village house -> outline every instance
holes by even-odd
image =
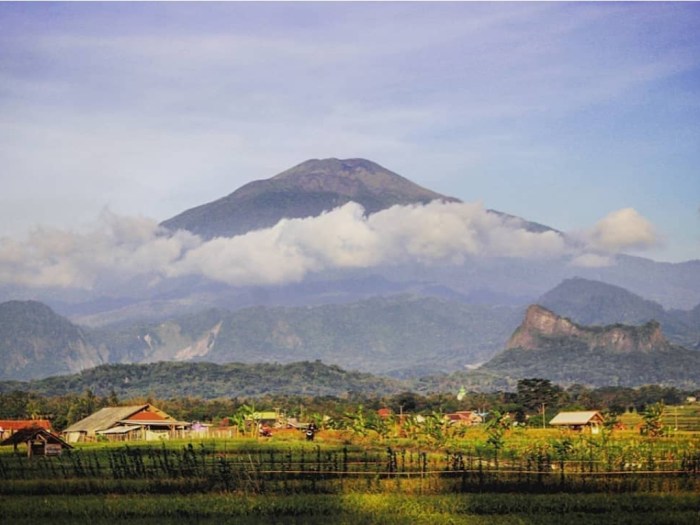
[[[596,411],[579,411],[575,412],[561,412],[548,423],[552,426],[568,427],[570,430],[579,431],[586,429],[592,434],[598,434],[604,423],[604,419],[600,412]]]
[[[445,417],[449,422],[452,425],[471,426],[483,423],[483,417],[477,413],[473,411],[457,411],[457,412],[446,414]]]
[[[379,418],[383,419],[387,419],[392,417],[394,415],[392,410],[389,408],[384,407],[377,410],[377,414]]]
[[[191,426],[189,422],[178,421],[159,409],[149,404],[132,406],[116,407],[106,407],[71,425],[63,431],[63,435],[69,443],[85,441],[93,441],[100,437],[109,440],[121,441],[130,440],[145,440],[168,439],[180,434]]]

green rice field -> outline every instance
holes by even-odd
[[[347,435],[323,434],[316,444],[290,438],[214,440],[153,443],[104,443],[81,445],[59,457],[28,458],[9,449],[0,451],[0,503],[3,523],[100,523],[128,522],[134,524],[209,523],[377,523],[562,524],[594,523],[657,524],[700,524],[700,440],[696,432],[676,432],[670,436],[647,439],[629,431],[605,437],[574,435],[548,429],[510,432],[499,451],[489,446],[480,430],[440,447],[418,447],[410,440],[347,439]]]

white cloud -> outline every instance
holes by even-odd
[[[555,232],[536,233],[525,231],[520,223],[488,212],[480,204],[446,203],[435,201],[427,205],[395,206],[367,217],[359,204],[351,203],[315,218],[284,220],[271,228],[232,238],[218,238],[192,249],[183,258],[172,265],[170,275],[177,276],[196,274],[235,285],[254,284],[273,284],[301,280],[310,272],[336,268],[358,268],[418,261],[426,264],[439,263],[461,263],[465,256],[505,256],[538,258],[562,255],[566,250],[565,240]]]
[[[217,238],[206,242],[185,231],[165,232],[154,221],[142,218],[121,217],[105,211],[94,230],[83,233],[44,228],[37,229],[23,242],[6,239],[0,241],[0,282],[36,287],[52,287],[93,289],[108,285],[113,287],[139,276],[148,280],[196,275],[234,285],[274,284],[300,281],[310,273],[326,269],[359,268],[417,261],[424,263],[461,263],[465,256],[552,257],[562,255],[567,249],[564,238],[554,232],[536,233],[526,231],[519,221],[487,212],[481,204],[443,203],[436,201],[427,205],[396,206],[367,217],[359,204],[351,203],[314,218],[283,220],[273,227],[230,238]]]
[[[100,283],[109,283],[109,286],[116,287],[134,277],[146,276],[157,277],[185,252],[201,242],[197,237],[187,232],[179,231],[172,235],[166,234],[153,220],[137,217],[120,217],[106,210],[93,230],[85,232],[77,232],[43,227],[33,230],[25,241],[21,242],[7,238],[0,239],[0,283],[40,288],[47,287],[93,289]]]
[[[658,236],[652,224],[633,208],[624,208],[619,210],[612,212],[598,222],[590,232],[588,236],[590,244],[595,248],[611,252],[640,249],[647,249],[655,246],[659,241]]]
[[[585,267],[599,267],[614,264],[610,255],[618,250],[651,246],[656,240],[652,225],[633,209],[622,209],[608,215],[577,243],[553,231],[529,232],[521,219],[489,212],[479,203],[446,203],[435,201],[426,205],[396,206],[368,216],[359,204],[349,203],[317,217],[298,219],[284,219],[273,227],[234,237],[205,241],[186,231],[168,232],[151,219],[119,216],[107,211],[103,212],[97,225],[90,231],[80,232],[38,227],[23,241],[0,239],[0,284],[17,284],[30,287],[78,288],[91,290],[116,289],[134,279],[146,284],[169,278],[199,276],[233,285],[263,285],[299,282],[311,273],[331,269],[344,269],[419,262],[425,264],[460,264],[468,257],[509,257],[533,259],[572,257],[570,264]]]

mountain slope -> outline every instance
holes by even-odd
[[[579,323],[587,325],[602,325],[618,323],[636,324],[655,319],[660,321],[665,314],[663,307],[659,304],[645,299],[620,287],[597,281],[580,278],[574,278],[565,280],[556,287],[540,297],[537,303]]]
[[[506,349],[480,368],[480,371],[518,379],[530,377],[544,377],[563,384],[578,383],[595,386],[636,386],[653,383],[688,388],[697,388],[700,384],[700,353],[670,344],[663,336],[659,323],[652,321],[641,326],[616,325],[588,327],[577,324],[540,306],[534,305],[528,308],[525,318],[509,341]]]
[[[107,362],[105,353],[88,343],[82,331],[66,319],[58,315],[46,305],[33,301],[11,301],[0,304],[0,379],[27,379],[74,372]]]
[[[92,330],[89,335],[94,344],[109,347],[113,362],[150,362],[167,360],[186,361],[193,360],[219,363],[238,362],[275,362],[284,363],[317,359],[349,369],[404,376],[460,369],[466,365],[484,361],[502,347],[521,316],[521,310],[514,308],[467,305],[451,301],[403,295],[385,298],[380,297],[348,304],[331,304],[311,307],[283,308],[252,307],[232,312],[216,309],[160,323],[124,325]]]
[[[438,199],[449,201],[457,200],[423,188],[373,162],[362,159],[313,159],[302,163],[269,179],[248,183],[227,196],[217,200],[185,211],[163,222],[162,226],[172,230],[184,229],[207,238],[222,236],[228,237],[272,226],[284,218],[299,218],[315,216],[353,201],[362,205],[368,214],[397,205],[425,203]]]

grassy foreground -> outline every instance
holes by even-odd
[[[692,493],[654,494],[555,494],[545,495],[487,494],[413,496],[394,494],[353,493],[340,495],[248,496],[225,494],[212,494],[185,496],[139,495],[62,497],[58,496],[17,496],[0,498],[3,516],[7,523],[28,524],[46,520],[54,524],[89,522],[95,525],[126,521],[137,524],[199,523],[203,524],[226,523],[246,524],[269,523],[295,523],[316,524],[332,522],[336,525],[364,523],[381,524],[427,524],[444,523],[477,525],[534,524],[560,525],[564,518],[568,525],[601,522],[608,524],[658,525],[662,524],[687,525],[700,523],[700,495]]]
[[[423,451],[400,446],[408,443],[387,441],[345,444],[332,440],[311,444],[278,436],[267,441],[249,440],[85,445],[58,457],[29,459],[6,450],[0,454],[0,523],[27,524],[48,523],[59,525],[79,523],[147,525],[194,524],[270,524],[351,525],[368,524],[573,525],[595,523],[641,525],[695,525],[700,523],[700,453],[697,434],[650,439],[620,434],[609,440],[534,431],[512,433],[498,456],[481,442],[485,437],[474,432],[455,449],[429,448]]]

